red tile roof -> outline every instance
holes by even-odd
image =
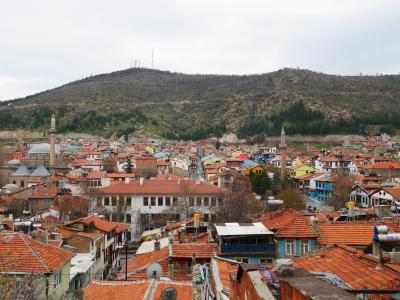
[[[161,296],[162,292],[165,288],[172,287],[176,290],[178,296],[177,299],[182,300],[193,299],[193,292],[192,283],[174,282],[156,282],[156,285],[154,295],[152,299],[162,299]]]
[[[93,171],[91,172],[87,175],[86,179],[100,179],[106,176],[107,173],[104,171]]]
[[[304,216],[299,216],[293,220],[284,227],[277,232],[275,236],[278,238],[314,238],[318,237],[318,234],[310,224],[309,218]]]
[[[270,230],[278,230],[283,228],[291,222],[300,215],[300,213],[292,209],[285,209],[278,211],[264,214],[262,217],[255,220],[260,222]]]
[[[172,247],[172,257],[177,258],[189,258],[193,257],[194,254],[196,258],[210,258],[214,256],[216,254],[218,254],[218,249],[217,244],[213,243],[184,243],[180,244],[173,244]]]
[[[105,281],[93,280],[87,287],[84,292],[84,299],[87,300],[110,300],[108,299],[120,300],[143,299],[145,294],[151,283],[150,281]]]
[[[81,222],[87,225],[91,224],[92,222],[95,227],[95,228],[105,232],[110,232],[115,229],[116,231],[119,224],[107,221],[95,216],[90,216],[84,218],[78,219],[70,222],[65,225],[69,225],[74,224],[80,222]]]
[[[348,245],[361,246],[367,246],[372,243],[373,235],[373,230],[374,226],[382,225],[387,224],[392,231],[396,231],[396,221],[388,222],[371,222],[367,221],[361,222],[353,221],[351,222],[347,222],[325,223],[319,225],[319,234],[318,243],[322,245],[336,244],[340,243]]]
[[[223,288],[225,288],[229,290],[231,285],[230,282],[230,275],[232,274],[236,274],[238,269],[238,263],[231,263],[227,261],[218,259],[213,260],[213,263],[216,262],[218,267],[219,278],[223,286]]]
[[[35,192],[30,196],[29,195],[29,199],[52,199],[56,197],[57,196],[58,188],[54,187],[51,187],[39,186]]]
[[[84,292],[84,300],[107,300],[111,299],[116,300],[120,300],[145,299],[145,295],[152,297],[147,299],[161,299],[161,295],[164,289],[172,286],[177,292],[177,300],[185,300],[193,298],[192,283],[190,282],[162,281],[143,280],[137,281],[105,281],[93,280],[87,287]]]
[[[153,263],[159,262],[163,260],[167,260],[168,258],[168,251],[169,251],[168,247],[167,247],[157,251],[151,252],[140,255],[128,260],[127,269],[129,274],[130,273],[135,273],[142,270],[148,266]],[[125,274],[125,266],[124,266],[119,274],[119,276],[121,276]]]
[[[35,240],[30,239],[30,237],[24,234],[12,232],[2,232],[0,235],[0,256],[7,259],[6,264],[0,264],[0,271],[5,272],[26,272],[51,273],[57,270],[69,261],[71,260],[74,254],[51,245],[46,245]]]
[[[365,168],[370,169],[378,169],[383,170],[396,169],[400,169],[400,162],[378,162],[376,163],[370,164]]]
[[[94,191],[102,194],[113,194],[122,195],[126,194],[149,195],[159,195],[163,194],[170,195],[179,195],[183,193],[189,193],[195,195],[219,195],[224,193],[224,189],[205,183],[197,183],[192,180],[145,180],[141,186],[138,179],[130,183],[121,183],[102,188],[97,189]]]
[[[336,245],[335,247],[326,249],[308,256],[301,257],[295,260],[294,264],[296,268],[303,268],[312,272],[323,272],[332,273],[337,275],[354,289],[387,289],[400,287],[400,274],[391,268],[383,266],[382,269],[377,268],[378,263],[377,259],[358,250],[344,245]]]

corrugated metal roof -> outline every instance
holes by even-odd
[[[219,225],[215,226],[217,231],[218,236],[227,236],[250,235],[269,235],[269,234],[273,235],[273,232],[272,232],[265,227],[261,222],[256,222],[258,223],[252,223],[247,225],[242,225],[238,223],[226,223],[223,225]]]

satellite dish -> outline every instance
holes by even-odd
[[[161,265],[157,263],[152,263],[147,269],[146,274],[148,278],[155,278],[159,279],[162,275],[163,270],[162,269]]]

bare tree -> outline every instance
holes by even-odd
[[[4,253],[0,254],[0,299],[35,300],[42,299],[45,293],[44,286],[42,283],[44,274],[33,273],[27,273],[19,275],[18,276],[12,273],[16,266],[16,263],[9,258],[12,257],[12,250],[10,249]]]
[[[191,203],[191,194],[192,196],[190,184],[184,180],[180,180],[180,191],[178,196],[177,194],[176,200],[171,199],[171,206],[164,210],[164,213],[166,221],[170,221],[175,220],[176,215],[179,215],[181,219],[186,219],[192,217],[195,211],[194,203]]]
[[[248,177],[241,174],[237,174],[234,179],[230,190],[226,194],[224,198],[218,205],[217,218],[217,222],[247,222],[251,221],[250,216],[264,211],[264,205],[261,201],[256,199],[255,195],[253,194],[251,184]]]
[[[337,172],[333,177],[333,196],[332,205],[334,205],[336,209],[345,207],[345,203],[349,200],[350,194],[351,193],[354,182],[350,175],[348,173],[342,172]]]
[[[283,200],[285,208],[291,208],[297,210],[304,210],[305,208],[305,204],[297,190],[291,187],[288,187],[278,193],[276,197],[278,199]]]

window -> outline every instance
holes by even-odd
[[[143,206],[148,206],[148,197],[144,197],[143,200]]]
[[[196,197],[196,206],[199,207],[200,207],[202,203],[201,204],[202,200],[201,202],[201,197]]]
[[[194,206],[194,197],[190,197],[189,200],[189,206],[192,207]]]
[[[173,206],[177,206],[178,202],[178,201],[177,197],[173,197]]]
[[[170,206],[171,205],[170,201],[170,197],[166,197],[165,200],[165,206]]]
[[[158,206],[163,206],[163,197],[158,197],[157,201],[158,199]]]
[[[238,257],[236,260],[239,262],[244,263],[248,263],[249,259],[248,261],[248,258],[242,257]]]
[[[267,258],[260,258],[259,261],[260,264],[267,264],[272,265],[273,263],[273,259]]]
[[[111,204],[109,203],[110,201],[109,197],[105,197],[104,200],[104,205],[108,206]]]
[[[222,206],[222,200],[223,202],[222,198],[218,198],[218,205],[221,206]]]
[[[126,214],[126,223],[131,223],[131,214]]]
[[[295,255],[295,240],[286,240],[286,255]]]
[[[204,222],[209,222],[209,215],[208,214],[204,214],[203,219]]]
[[[116,197],[112,197],[112,206],[116,206],[117,204],[117,198]]]
[[[305,254],[309,252],[310,252],[310,248],[309,241],[307,240],[301,240],[300,243],[300,252],[301,254]]]
[[[130,197],[126,197],[126,206],[131,206],[132,198]]]
[[[54,288],[58,288],[61,284],[61,272],[58,272],[54,274]]]
[[[25,185],[23,180],[21,180],[21,187],[25,187],[23,186]]]
[[[211,205],[212,207],[216,206],[216,198],[214,197],[212,198],[211,199]]]
[[[127,240],[131,240],[131,232],[129,231],[127,231]]]
[[[209,199],[210,198],[206,197],[204,199],[204,206],[207,207],[209,206]]]

